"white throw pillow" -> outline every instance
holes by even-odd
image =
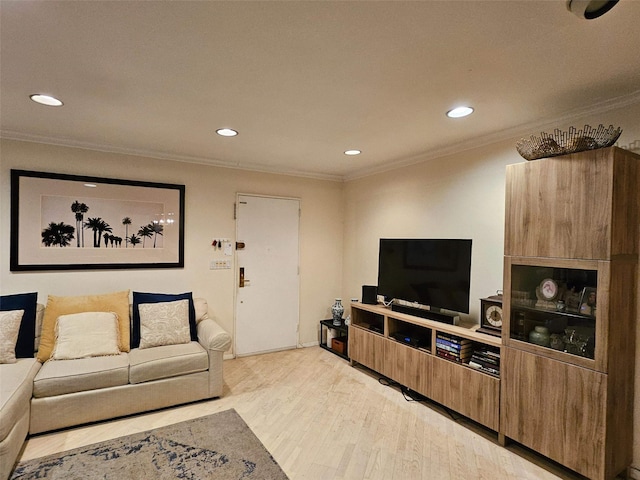
[[[59,316],[56,322],[55,332],[56,336],[55,343],[51,358],[55,360],[64,360],[111,355],[118,355],[120,351],[118,344],[119,337],[118,316],[112,312],[85,312]]]
[[[141,304],[138,306],[140,318],[140,343],[139,348],[143,349],[158,346],[190,343],[191,340],[189,322],[189,301],[186,299],[170,302],[165,302]]]
[[[15,349],[17,341],[24,310],[13,310],[9,311],[4,311],[0,312],[0,364],[16,363]]]

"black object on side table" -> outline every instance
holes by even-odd
[[[333,320],[331,319],[320,321],[321,336],[320,341],[320,347],[325,349],[349,361],[348,352],[348,327],[345,323],[344,318],[341,322],[339,326],[333,324]],[[328,332],[329,329],[333,329],[336,333],[336,337],[332,338],[330,344],[327,344]]]

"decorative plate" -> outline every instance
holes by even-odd
[[[612,146],[623,132],[620,127],[615,128],[612,124],[606,129],[601,123],[596,130],[586,124],[583,129],[579,130],[572,126],[568,131],[554,130],[553,135],[542,131],[539,137],[533,135],[528,139],[521,139],[516,144],[516,148],[519,154],[527,160],[531,160],[562,155]]]

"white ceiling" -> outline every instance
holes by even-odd
[[[566,10],[565,0],[372,2],[280,1],[1,1],[0,128],[3,137],[211,164],[337,179],[355,177],[367,169],[374,171],[479,143],[537,132],[534,127],[600,108],[640,101],[640,0],[623,0],[599,20],[582,20]],[[51,93],[65,102],[62,108],[42,107],[28,100],[31,93]],[[449,120],[444,112],[462,103],[471,104],[477,111],[465,119]],[[231,127],[241,132],[236,138],[223,138],[214,133],[218,127]],[[344,149],[359,148],[363,153],[355,158],[343,155]]]

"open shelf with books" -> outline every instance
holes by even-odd
[[[485,346],[476,346],[473,351],[468,363],[470,367],[485,373],[495,376],[499,378],[500,374],[500,365],[501,355],[500,350],[494,347],[483,345]]]
[[[468,339],[454,335],[445,333],[437,333],[435,343],[436,341],[436,355],[439,357],[462,364],[468,364],[469,359],[471,356],[473,348],[473,342]]]
[[[493,346],[481,343],[454,335],[439,332],[436,336],[436,356],[457,363],[464,365],[479,371],[499,378],[500,374],[500,348]]]

